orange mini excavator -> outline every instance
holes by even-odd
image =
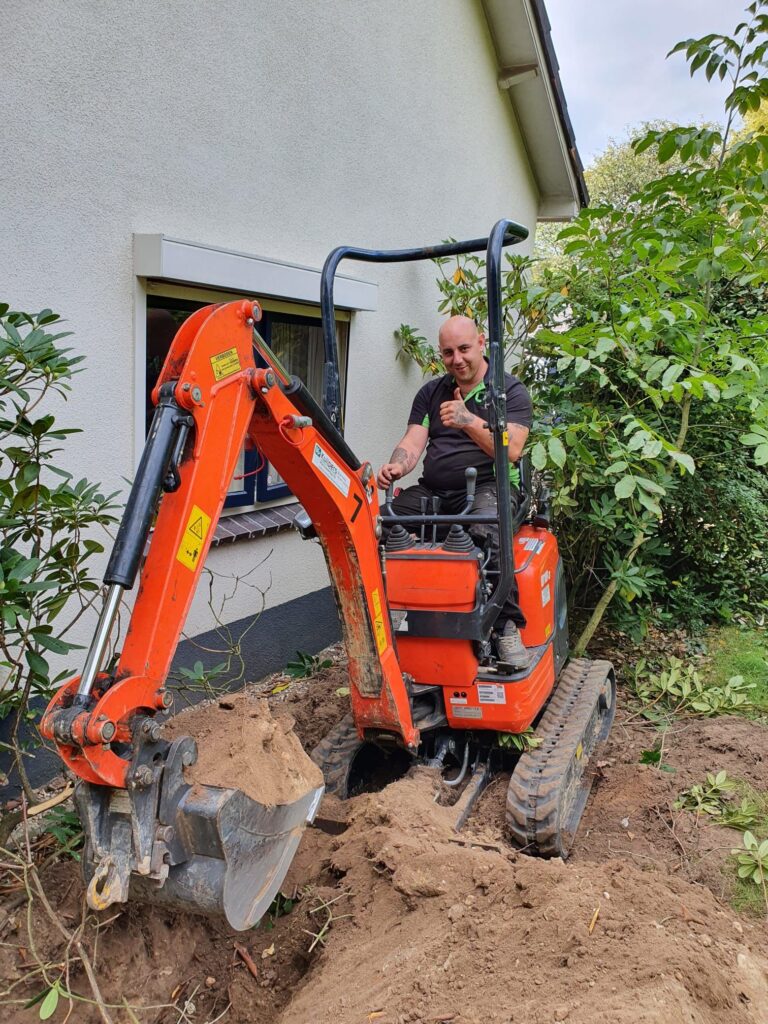
[[[326,260],[320,284],[325,353],[323,400],[318,402],[298,378],[290,376],[258,333],[259,304],[244,300],[199,309],[179,328],[153,393],[155,415],[106,572],[106,599],[81,675],[62,685],[42,718],[41,729],[77,778],[76,801],[87,838],[83,858],[90,904],[97,909],[130,898],[165,901],[204,912],[223,913],[234,928],[250,928],[265,913],[281,884],[306,824],[314,819],[324,787],[313,789],[291,804],[267,807],[237,790],[187,783],[184,770],[198,755],[191,737],[165,741],[157,714],[172,705],[166,677],[243,443],[259,448],[304,507],[295,524],[304,538],[317,538],[323,547],[338,604],[349,665],[351,713],[311,755],[323,770],[327,789],[344,798],[364,787],[370,777],[421,760],[442,770],[459,795],[456,827],[460,827],[493,771],[513,765],[506,814],[512,842],[533,854],[566,856],[593,782],[588,763],[612,726],[615,685],[610,663],[569,660],[564,575],[556,541],[549,528],[548,494],[527,495],[514,521],[511,512],[506,438],[501,267],[503,248],[528,236],[524,228],[503,219],[485,238],[396,252],[338,248]],[[499,513],[473,513],[474,471],[468,470],[466,504],[460,515],[444,515],[434,506],[406,519],[393,514],[390,494],[380,508],[372,466],[354,456],[342,433],[333,289],[337,267],[344,257],[371,262],[411,261],[479,251],[486,248],[489,322],[489,425],[494,438]],[[527,625],[522,635],[531,655],[529,668],[517,672],[494,657],[490,635],[515,572]],[[102,669],[121,596],[140,582],[119,660],[109,673]],[[500,567],[492,573],[467,529],[476,522],[496,522],[502,539]],[[508,739],[534,725],[541,745],[518,755]]]

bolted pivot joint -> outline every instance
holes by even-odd
[[[104,715],[95,717],[79,704],[74,704],[68,707],[60,707],[45,716],[41,724],[41,733],[46,737],[64,745],[82,747],[89,745],[98,745],[109,742],[115,737],[116,725]]]
[[[132,788],[141,789],[146,788],[151,785],[154,779],[154,775],[152,769],[147,765],[139,765],[136,769],[132,776],[129,777],[128,783]]]

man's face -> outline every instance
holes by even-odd
[[[471,325],[463,325],[440,334],[439,348],[446,371],[451,374],[459,384],[471,382],[484,374],[484,358],[485,338]]]

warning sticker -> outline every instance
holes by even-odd
[[[390,609],[390,616],[392,627],[395,632],[408,632],[409,628],[406,610],[396,609]]]
[[[450,705],[467,705],[468,702],[466,697],[453,696],[449,698]]]
[[[537,538],[527,537],[526,536],[518,538],[518,544],[524,548],[524,550],[538,552],[543,546],[543,542]]]
[[[387,646],[387,641],[380,597],[378,589],[373,589],[371,596],[374,612],[374,628],[378,652],[381,655]]]
[[[211,357],[210,360],[216,382],[241,370],[241,365],[238,353],[236,348],[234,347]]]
[[[348,496],[350,485],[350,477],[341,470],[337,465],[326,453],[317,442],[314,447],[312,462],[317,468],[345,497]]]
[[[195,570],[197,566],[212,519],[197,506],[193,505],[176,557],[178,561],[191,570]]]
[[[474,719],[481,719],[483,715],[482,709],[478,707],[452,707],[452,715],[457,718]]]
[[[502,439],[503,439],[503,444],[508,447],[509,441],[509,436],[508,431],[504,431]]]
[[[546,586],[541,589],[541,601],[542,607],[546,606],[549,602],[551,598],[551,593],[549,585]]]
[[[487,704],[506,704],[506,700],[505,687],[500,684],[482,684],[478,683],[477,689],[479,702]]]

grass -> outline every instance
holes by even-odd
[[[757,630],[732,625],[713,630],[707,636],[707,652],[701,672],[718,685],[724,685],[732,676],[742,675],[746,682],[755,684],[755,689],[749,692],[763,714],[768,713],[768,638]]]
[[[744,781],[738,780],[736,784],[734,806],[738,807],[739,800],[746,800],[754,809],[754,818],[748,825],[730,820],[727,811],[721,823],[726,826],[736,827],[742,834],[747,827],[760,841],[768,837],[768,793],[757,790]],[[735,912],[766,918],[766,907],[762,887],[756,884],[750,879],[741,879],[736,876],[736,857],[730,856],[726,869],[732,880],[730,902]]]

